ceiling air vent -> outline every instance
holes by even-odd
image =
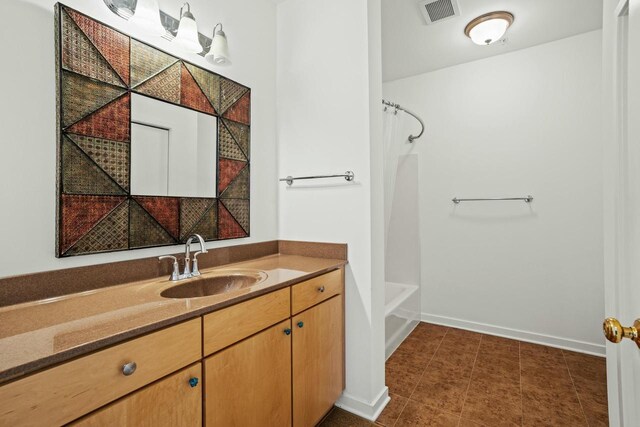
[[[429,25],[460,15],[460,9],[457,0],[420,0],[418,4],[427,24]]]

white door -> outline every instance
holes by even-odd
[[[605,304],[607,316],[616,317],[624,327],[633,325],[635,319],[640,318],[640,0],[604,0],[603,44],[604,60],[604,107],[603,112],[608,124],[604,139],[605,179]],[[619,344],[607,343],[607,366],[610,422],[611,426],[640,427],[640,348],[630,339],[623,339]],[[631,335],[635,333],[633,329],[626,329],[626,333]]]

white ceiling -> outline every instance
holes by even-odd
[[[560,39],[601,28],[602,24],[602,0],[458,0],[462,15],[427,26],[418,6],[418,0],[382,0],[382,46],[383,80],[388,81],[423,73]],[[512,26],[507,32],[507,43],[502,45],[478,46],[472,43],[464,34],[464,29],[467,23],[477,16],[496,10],[505,10],[514,14],[515,20]]]

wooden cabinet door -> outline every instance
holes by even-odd
[[[330,409],[342,393],[344,382],[343,378],[344,350],[343,301],[342,295],[338,295],[303,312],[293,317],[293,421],[294,427],[314,427]]]
[[[207,426],[232,427],[270,426],[279,427],[291,426],[291,319],[287,320],[215,354],[205,360],[205,417]]]
[[[202,425],[202,389],[201,364],[199,363],[182,370],[125,397],[71,424],[75,427],[99,427],[108,426],[131,427],[196,427]]]

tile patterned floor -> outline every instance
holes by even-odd
[[[391,401],[374,424],[336,408],[320,425],[324,427],[341,426],[370,426],[375,425],[389,427],[420,426],[484,427],[505,426],[608,426],[605,359],[598,357],[451,328],[421,323],[386,362],[386,381],[390,391]]]

